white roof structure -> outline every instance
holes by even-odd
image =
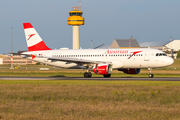
[[[169,43],[171,41],[167,40],[169,41],[162,41],[150,42],[146,42],[140,43],[141,48],[142,47],[153,46],[163,46]]]
[[[180,40],[175,40],[171,41],[169,40],[165,40],[167,41],[162,41],[150,42],[146,42],[140,43],[140,47],[142,48],[145,47],[149,47],[157,49],[160,49],[164,51],[171,51],[172,48],[174,51],[179,51],[180,49]]]
[[[166,44],[163,50],[166,51],[170,51],[172,48],[174,52],[175,50],[176,52],[180,50],[180,40],[173,40],[173,41]]]

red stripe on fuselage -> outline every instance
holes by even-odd
[[[34,27],[30,24],[32,23],[23,23],[24,29],[32,28]]]
[[[137,52],[133,52],[133,54],[127,59],[129,59],[134,55],[138,54],[139,53],[143,51],[135,51]]]
[[[34,51],[47,50],[52,50],[50,48],[46,46],[46,44],[42,41],[30,47],[28,47],[29,52],[30,51]]]

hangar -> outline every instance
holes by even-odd
[[[124,49],[129,48],[127,49],[131,48],[133,49],[134,48],[140,48],[140,47],[136,39],[135,40],[133,36],[132,35],[130,39],[117,39],[113,40],[112,44],[110,46],[111,49],[115,49],[119,48]]]
[[[132,35],[130,39],[114,39],[112,43],[108,45],[103,44],[95,48],[96,49],[130,49],[133,48],[131,49],[136,48],[140,48],[140,46],[138,42],[137,43],[137,39],[135,39]]]

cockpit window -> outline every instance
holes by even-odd
[[[157,53],[156,56],[168,56],[164,53]]]
[[[163,56],[167,56],[164,52],[163,55]]]

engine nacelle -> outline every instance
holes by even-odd
[[[94,65],[93,71],[95,72],[93,73],[105,75],[111,74],[112,70],[112,65],[110,64],[101,64],[97,65],[98,64]]]
[[[141,70],[142,69],[119,69],[119,71],[122,71],[127,74],[139,74]]]

